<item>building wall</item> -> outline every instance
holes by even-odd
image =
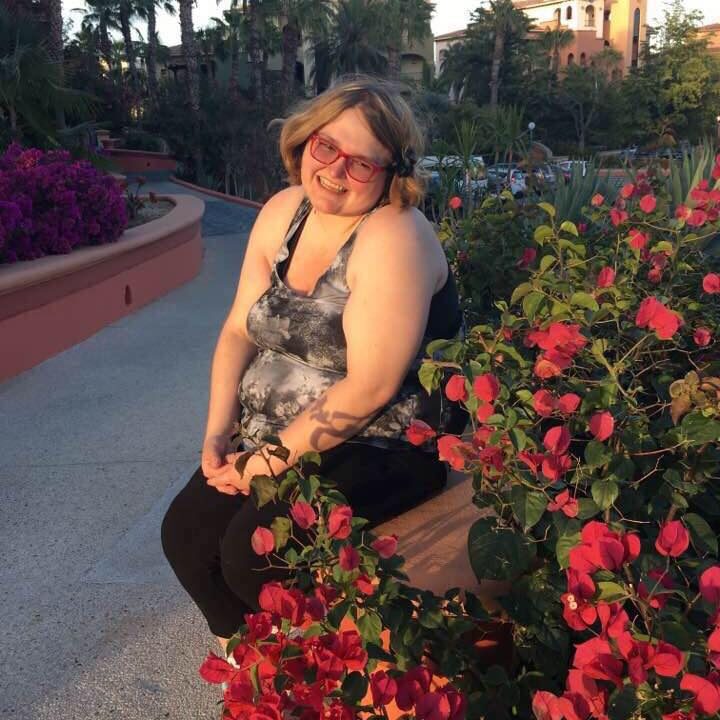
[[[611,13],[607,25],[606,38],[612,47],[623,54],[623,65],[625,71],[638,64],[640,50],[646,38],[647,10],[647,0],[605,0],[605,11]],[[637,34],[634,38],[634,31],[637,24]],[[639,19],[635,22],[636,11]]]

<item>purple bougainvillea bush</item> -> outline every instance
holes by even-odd
[[[17,144],[11,144],[0,157],[0,264],[39,258],[45,255],[67,253],[80,246],[102,244],[116,241],[127,224],[127,212],[122,190],[112,177],[98,170],[86,161],[74,160],[67,151],[44,151],[37,149],[24,149]]]

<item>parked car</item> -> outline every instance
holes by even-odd
[[[468,191],[477,196],[486,193],[488,186],[488,181],[485,176],[485,168],[482,156],[473,156],[471,167],[465,171],[465,161],[457,156],[444,156],[439,158],[435,156],[425,156],[418,161],[419,166],[429,174],[428,190],[431,194],[439,190],[441,183],[440,171],[444,170],[448,171],[457,170],[457,174],[454,184],[454,192],[464,196]]]
[[[486,168],[486,174],[488,182],[488,189],[492,192],[498,192],[508,188],[514,197],[523,197],[527,191],[526,174],[515,165],[507,163],[499,163]]]
[[[550,167],[553,172],[557,178],[561,179],[565,183],[571,182],[572,174],[572,170],[564,167],[562,163],[560,164],[551,164]]]

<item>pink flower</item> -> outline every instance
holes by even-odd
[[[350,572],[356,569],[360,563],[360,556],[357,550],[351,545],[344,545],[339,552],[339,565],[343,571]]]
[[[437,443],[439,459],[448,462],[453,469],[460,471],[464,470],[466,458],[462,451],[466,445],[461,439],[453,435],[444,435],[439,438]]]
[[[258,526],[251,536],[251,544],[255,553],[259,555],[266,555],[273,551],[275,546],[273,533],[268,529],[261,526]]]
[[[690,214],[686,221],[689,226],[694,227],[700,227],[704,225],[708,220],[708,215],[706,211],[699,208],[695,208]]]
[[[621,188],[620,192],[620,196],[625,199],[631,198],[635,192],[636,186],[632,183],[627,183]]]
[[[555,400],[552,393],[544,389],[540,389],[533,396],[533,407],[537,414],[543,417],[549,417],[553,412],[555,404]]]
[[[569,455],[561,454],[549,454],[542,459],[542,472],[545,477],[552,482],[555,482],[563,477],[572,465],[572,461]]]
[[[317,519],[317,514],[311,505],[303,501],[297,501],[291,506],[290,513],[296,524],[302,529],[307,529],[313,525],[314,525]]]
[[[493,374],[485,373],[476,377],[473,383],[473,392],[478,399],[488,403],[494,403],[498,396],[500,391],[500,385],[497,379]]]
[[[644,248],[648,241],[647,235],[639,230],[632,228],[629,232],[630,240],[630,244],[632,248],[640,250]]]
[[[707,715],[715,715],[720,709],[720,685],[717,681],[720,679],[716,673],[712,673],[706,678],[693,674],[687,673],[682,677],[680,684],[680,688],[691,693],[694,697],[694,702],[693,707],[695,711]]]
[[[351,507],[347,505],[334,506],[328,517],[328,531],[331,538],[340,540],[345,539],[350,535],[352,527],[351,522],[353,513]]]
[[[463,204],[462,199],[458,196],[454,196],[449,199],[448,203],[449,207],[453,210],[457,210],[461,208]]]
[[[606,288],[612,286],[614,282],[616,274],[614,269],[608,266],[602,268],[598,275],[596,284],[598,288]]]
[[[611,222],[615,228],[628,220],[629,216],[626,210],[619,210],[613,207],[610,212],[610,216]]]
[[[370,547],[377,552],[382,559],[387,559],[395,555],[398,545],[398,539],[396,535],[386,535],[378,538],[372,542]]]
[[[605,201],[605,199],[603,195],[598,193],[592,197],[590,202],[593,207],[598,207],[602,205]]]
[[[559,397],[556,404],[556,407],[559,412],[563,414],[570,414],[576,411],[582,399],[576,393],[566,393]]]
[[[690,538],[688,532],[680,520],[674,520],[663,524],[655,544],[656,550],[663,556],[677,557],[688,549]]]
[[[551,512],[561,511],[568,517],[577,517],[579,510],[577,499],[570,497],[569,490],[566,489],[557,495],[554,501],[548,502],[547,510]]]
[[[565,453],[569,446],[571,438],[569,431],[566,426],[562,425],[554,427],[547,431],[543,439],[543,443],[547,450],[552,454],[561,455]]]
[[[682,320],[678,314],[668,309],[654,297],[647,297],[642,302],[637,312],[635,322],[638,327],[648,327],[655,330],[656,334],[659,339],[670,339],[677,331],[682,323]]]
[[[720,604],[720,565],[715,565],[705,570],[701,575],[699,579],[699,589],[704,600],[712,604],[716,605]]]
[[[611,436],[614,430],[614,419],[611,413],[607,411],[603,411],[594,414],[590,419],[589,424],[589,429],[595,440],[602,442]]]
[[[712,336],[710,332],[707,328],[702,327],[698,327],[695,331],[693,335],[693,339],[696,345],[700,347],[705,347],[710,344],[712,340]]]
[[[639,205],[641,210],[645,213],[649,214],[655,210],[657,202],[655,196],[651,195],[645,195],[640,201]]]
[[[536,259],[537,255],[537,249],[529,247],[525,248],[521,257],[517,262],[516,265],[519,269],[527,269],[530,265]]]
[[[422,444],[436,436],[436,431],[426,423],[420,420],[413,420],[405,433],[406,437],[410,443],[416,446],[422,445]]]
[[[457,374],[451,377],[447,383],[445,389],[446,397],[450,400],[455,402],[460,401],[465,401],[468,399],[468,395],[466,387],[466,380],[464,376],[465,375]]]
[[[378,707],[386,706],[394,699],[398,689],[397,682],[382,669],[372,674],[370,680],[370,684],[373,706]]]
[[[713,273],[709,273],[704,276],[702,283],[702,286],[704,291],[709,294],[715,294],[720,293],[720,275]]]

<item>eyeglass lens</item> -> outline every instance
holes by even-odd
[[[315,159],[325,164],[331,164],[341,155],[340,150],[330,142],[318,137],[314,141],[311,145],[312,154]],[[350,156],[346,156],[346,168],[349,175],[358,182],[366,182],[370,180],[374,173],[374,169],[372,165],[361,159]]]

